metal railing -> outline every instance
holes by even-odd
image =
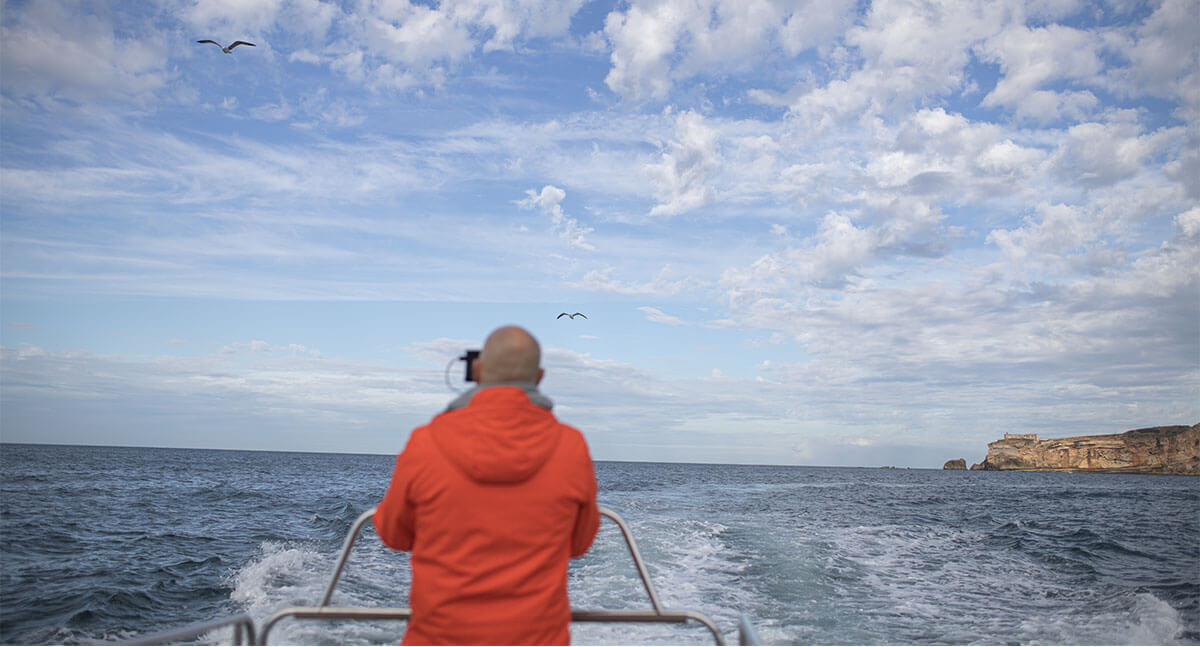
[[[738,627],[739,645],[762,645],[755,629],[746,615],[742,614],[739,618]]]
[[[172,630],[144,635],[129,640],[112,643],[118,645],[163,645],[174,642],[191,639],[198,637],[220,628],[233,625],[233,632],[232,645],[257,645],[255,626],[253,620],[248,614],[243,613],[234,616],[196,623]]]
[[[245,614],[195,624],[175,630],[153,634],[118,643],[122,645],[145,645],[162,644],[194,638],[221,627],[234,625],[234,645],[249,644],[266,645],[269,634],[276,624],[287,618],[302,620],[409,620],[412,612],[407,608],[331,607],[329,603],[362,528],[374,516],[375,508],[371,508],[360,515],[350,529],[318,607],[287,607],[270,616],[257,634],[252,618]],[[612,520],[620,529],[650,602],[651,610],[571,610],[571,622],[669,623],[684,624],[690,620],[700,623],[711,632],[717,645],[725,645],[724,636],[711,619],[700,612],[663,609],[629,527],[619,515],[610,509],[600,507],[599,514]],[[739,645],[760,644],[752,626],[743,614],[738,623]]]
[[[651,610],[572,610],[571,619],[575,622],[682,623],[693,620],[708,628],[718,645],[725,645],[724,636],[712,620],[697,611],[667,610],[662,607],[629,527],[619,515],[608,508],[600,507],[599,513],[616,523],[622,534],[651,604]],[[294,607],[281,610],[270,617],[263,626],[259,635],[260,644],[266,645],[270,632],[278,622],[286,618],[332,620],[409,620],[412,610],[405,608],[330,607],[329,603],[361,529],[374,515],[375,507],[362,513],[352,526],[343,544],[341,553],[318,607]]]

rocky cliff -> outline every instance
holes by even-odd
[[[1110,472],[1200,475],[1200,424],[1189,426],[1166,426],[1132,430],[1119,434],[1039,439],[1036,434],[1005,434],[1005,438],[989,443],[987,458],[970,469],[1081,472]]]

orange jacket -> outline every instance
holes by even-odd
[[[536,405],[521,386],[493,386],[477,390],[465,407],[439,414],[427,425],[414,430],[403,452],[398,456],[391,483],[373,518],[379,538],[394,549],[411,551],[412,582],[409,600],[412,612],[403,644],[568,644],[570,612],[567,590],[568,558],[580,556],[590,547],[599,526],[594,469],[583,435],[576,429],[559,422],[548,408],[549,403],[534,390]]]

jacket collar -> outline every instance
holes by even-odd
[[[466,407],[477,393],[488,388],[505,386],[521,388],[526,394],[532,404],[550,410],[553,406],[553,402],[539,391],[536,383],[532,382],[497,382],[484,385],[478,385],[458,396],[447,405],[446,412]]]

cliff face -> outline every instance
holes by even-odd
[[[1189,426],[1167,426],[1133,430],[1118,434],[1046,439],[1038,439],[1036,434],[1006,434],[1006,438],[989,443],[987,457],[982,463],[974,465],[970,469],[1085,472],[1114,472],[1200,475],[1200,424]]]

